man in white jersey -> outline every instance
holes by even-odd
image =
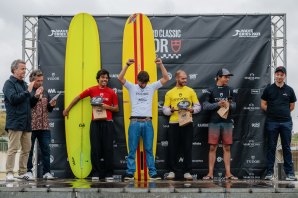
[[[154,135],[152,123],[152,102],[154,91],[162,87],[169,79],[167,72],[160,58],[157,58],[155,63],[159,65],[162,73],[162,78],[157,81],[147,85],[149,81],[149,75],[146,71],[142,71],[138,73],[137,78],[137,84],[132,83],[126,80],[124,76],[129,66],[134,63],[134,59],[129,59],[126,64],[123,68],[118,77],[119,80],[129,92],[131,105],[131,110],[130,125],[128,131],[128,140],[129,152],[127,160],[127,170],[124,179],[129,180],[134,179],[134,174],[136,169],[135,160],[136,149],[137,149],[140,137],[142,136],[145,149],[147,166],[149,170],[149,175],[151,180],[161,179],[157,174],[154,162],[153,149],[153,143]]]

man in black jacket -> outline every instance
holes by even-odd
[[[32,89],[35,82],[30,83],[28,87],[24,80],[26,71],[26,66],[24,61],[20,60],[14,60],[11,65],[11,70],[12,74],[9,79],[5,83],[3,89],[5,106],[6,110],[6,124],[5,129],[8,133],[9,142],[8,143],[8,147],[6,167],[7,177],[6,175],[6,180],[14,180],[13,170],[15,163],[15,156],[18,150],[21,148],[21,151],[19,161],[19,177],[26,179],[31,179],[26,175],[27,169],[27,163],[30,150],[31,146],[31,107],[35,105],[39,98],[42,90],[37,90],[34,96],[31,96]]]

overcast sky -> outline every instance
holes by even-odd
[[[0,77],[0,87],[2,92],[3,84],[10,74],[10,64],[14,59],[22,57],[22,19],[23,15],[47,15],[51,14],[58,15],[74,15],[80,12],[86,12],[94,15],[113,14],[129,14],[137,12],[141,12],[147,14],[205,14],[214,13],[218,14],[229,13],[286,13],[287,19],[287,38],[288,84],[294,88],[298,96],[298,79],[296,75],[298,74],[297,60],[298,52],[298,10],[298,0],[87,0],[89,1],[78,0],[0,0],[0,64],[1,68]]]

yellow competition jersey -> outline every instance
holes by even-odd
[[[166,93],[165,98],[164,106],[169,107],[173,107],[176,109],[178,109],[177,104],[181,101],[186,100],[190,102],[192,108],[192,105],[199,102],[199,101],[195,92],[193,89],[187,86],[183,86],[185,87],[175,87],[170,90]],[[170,117],[170,123],[177,123],[178,121],[178,111],[174,111],[174,112]]]

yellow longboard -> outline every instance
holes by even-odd
[[[85,13],[81,13],[74,16],[69,26],[66,49],[65,66],[65,99],[64,103],[66,108],[74,98],[80,94],[83,90],[96,84],[95,73],[101,68],[100,61],[100,49],[98,28],[95,19],[90,15]],[[78,178],[84,178],[88,176],[92,169],[90,152],[91,148],[90,143],[90,131],[89,133],[92,111],[89,98],[85,98],[74,106],[69,113],[68,118],[65,118],[65,126],[67,149],[69,164],[74,175]]]
[[[150,82],[155,82],[157,79],[157,70],[155,62],[156,56],[155,51],[155,47],[153,31],[151,23],[147,16],[140,14],[133,14],[127,19],[124,30],[123,42],[122,59],[122,65],[125,66],[128,59],[133,58],[135,59],[135,63],[131,66],[129,68],[125,76],[127,80],[133,83],[137,83],[137,75],[140,71],[144,70],[148,72],[150,77]],[[141,180],[148,180],[148,172],[146,164],[146,159],[145,150],[141,139],[136,153],[136,169],[135,178],[140,181]],[[130,122],[129,118],[131,111],[131,105],[130,101],[129,94],[126,88],[123,88],[123,98],[124,118],[125,128],[126,142],[128,151],[129,151],[128,144],[128,129]],[[157,138],[158,114],[158,96],[156,91],[153,97],[152,114],[152,121],[154,130],[153,151],[154,157],[156,152]]]

